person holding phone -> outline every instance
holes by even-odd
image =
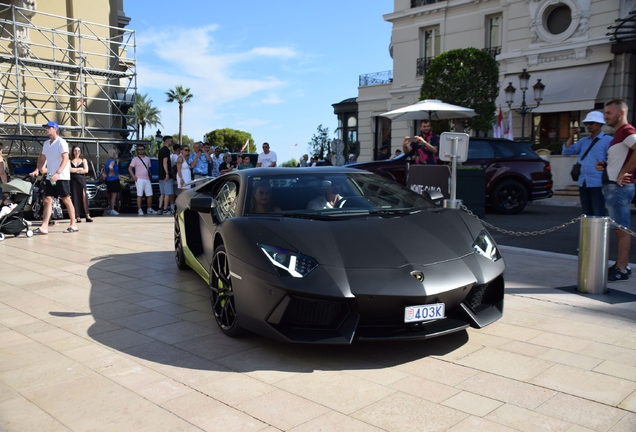
[[[438,156],[440,139],[438,135],[433,133],[430,121],[428,120],[422,120],[420,123],[420,135],[412,137],[405,137],[403,144],[403,150],[406,155],[412,157],[415,161],[416,164],[437,164],[439,159]]]
[[[579,139],[576,143],[573,143],[574,138],[579,132],[579,128],[571,127],[568,139],[563,145],[562,152],[563,156],[578,155],[577,162],[581,164],[581,173],[578,181],[580,200],[583,214],[590,216],[606,216],[605,203],[602,188],[602,172],[596,169],[596,161],[605,162],[608,148],[612,137],[603,133],[601,128],[606,124],[603,114],[599,110],[588,113],[583,122],[590,135]]]

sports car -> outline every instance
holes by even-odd
[[[424,339],[463,330],[470,326],[480,328],[499,319],[503,312],[505,262],[494,240],[478,221],[463,211],[436,206],[429,195],[421,195],[377,174],[355,169],[332,167],[310,168],[257,168],[237,171],[200,183],[177,197],[174,230],[175,259],[179,269],[193,268],[208,284],[213,315],[222,332],[229,336],[237,336],[247,330],[276,340],[303,343],[348,344],[358,340]]]

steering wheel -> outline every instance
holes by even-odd
[[[349,197],[340,197],[340,199],[339,199],[334,203],[333,208],[342,208],[348,198]]]

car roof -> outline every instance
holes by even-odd
[[[319,173],[327,174],[346,173],[364,173],[366,172],[346,167],[326,166],[321,167],[307,167],[303,168],[293,167],[276,167],[270,168],[264,167],[244,169],[244,170],[233,171],[232,173],[243,177],[265,176],[282,175],[287,175],[292,174],[301,175],[305,173],[315,175]],[[370,171],[369,174],[373,174]]]

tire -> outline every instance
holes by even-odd
[[[175,259],[177,267],[181,270],[186,270],[189,268],[186,263],[183,247],[180,229],[180,225],[179,225],[177,216],[175,214],[174,229],[174,237],[175,255]]]
[[[4,241],[5,237],[5,235],[4,234],[0,232],[0,242],[3,241]]]
[[[34,236],[33,230],[29,229],[26,232],[27,239],[28,238],[33,237],[33,234]]]
[[[520,183],[514,180],[505,180],[496,185],[491,196],[491,201],[494,208],[497,212],[504,214],[518,214],[525,208],[528,202],[528,195],[524,186]]]
[[[217,324],[222,332],[226,335],[232,337],[238,337],[244,334],[244,330],[238,326],[238,314],[235,305],[234,293],[232,287],[228,256],[224,246],[220,245],[215,250],[212,265],[210,271],[210,299],[214,316]]]

